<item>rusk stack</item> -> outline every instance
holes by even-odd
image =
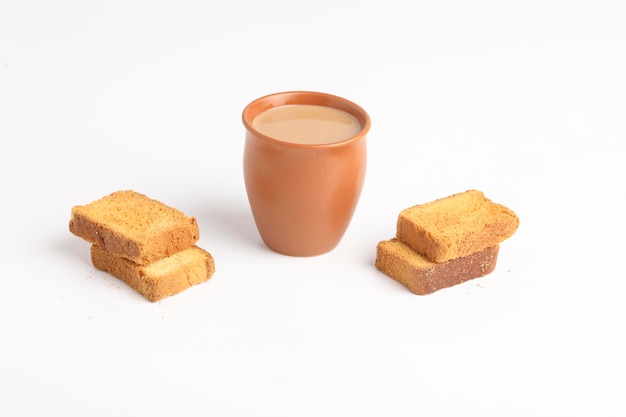
[[[194,285],[209,280],[215,271],[214,259],[210,253],[195,245],[199,239],[199,230],[195,218],[186,215],[180,211],[132,190],[115,192],[91,203],[72,207],[69,229],[71,233],[91,243],[91,257],[93,265],[98,269],[107,272],[123,281],[150,301],[154,302],[178,293]]]
[[[384,273],[405,286],[414,293],[424,295],[476,278],[487,275],[495,269],[500,243],[513,235],[519,226],[519,219],[513,211],[486,198],[482,192],[477,190],[469,190],[464,192],[424,204],[411,207],[400,212],[397,222],[396,237],[378,244],[375,266]]]

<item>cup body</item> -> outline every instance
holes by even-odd
[[[246,132],[243,167],[245,185],[252,213],[259,233],[266,246],[278,253],[293,256],[313,256],[323,254],[335,248],[343,236],[351,220],[362,190],[366,169],[366,136],[370,127],[370,117],[361,107],[343,98],[325,93],[302,91],[293,91],[264,96],[252,102],[244,109],[242,117]],[[361,127],[360,132],[355,136],[339,142],[315,145],[292,143],[271,138],[255,129],[252,122],[256,116],[272,108],[291,104],[302,104],[326,106],[346,111],[357,119]]]

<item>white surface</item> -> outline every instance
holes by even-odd
[[[364,1],[270,2],[138,1],[92,2],[0,1],[0,164],[2,187],[2,290],[0,294],[0,415],[15,416],[347,416],[479,415],[484,416],[623,416],[625,379],[624,168],[626,132],[626,6],[620,1]],[[344,96],[365,107],[372,118],[366,186],[352,223],[338,249],[324,256],[300,259],[276,255],[263,247],[250,214],[242,178],[243,127],[239,117],[246,103],[264,94],[293,89],[317,90]],[[129,187],[196,216],[201,229],[200,245],[214,254],[217,270],[212,280],[154,305],[90,264],[89,245],[68,232],[70,208]],[[394,236],[396,215],[403,208],[475,187],[519,213],[521,229],[502,245],[497,270],[489,276],[424,297],[414,295],[373,268],[376,243]]]

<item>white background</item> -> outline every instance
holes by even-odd
[[[626,5],[621,0],[461,1],[286,1],[38,1],[0,0],[0,172],[1,176],[0,416],[21,416],[605,416],[625,416],[626,283],[624,274],[626,115]],[[248,206],[242,176],[243,128],[240,115],[247,102],[269,93],[297,89],[322,91],[343,96],[365,107],[372,119],[366,182],[356,214],[341,244],[329,254],[311,258],[290,258],[268,251],[259,238]],[[133,189],[197,217],[201,232],[200,245],[214,255],[217,271],[210,281],[157,303],[148,302],[118,280],[91,267],[88,243],[68,233],[70,209],[121,189]],[[394,235],[397,215],[401,209],[472,188],[516,211],[522,222],[516,234],[502,244],[497,267],[492,275],[426,296],[416,296],[374,268],[375,244]]]

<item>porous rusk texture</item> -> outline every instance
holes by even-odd
[[[145,265],[193,246],[199,240],[199,229],[195,218],[188,216],[176,209],[134,191],[118,191],[86,205],[72,207],[69,229],[72,233],[103,248],[110,253],[127,258],[139,264]]]
[[[456,285],[472,279],[484,276],[492,272],[496,266],[499,246],[490,247],[465,257],[457,258],[441,263],[432,262],[422,255],[413,250],[410,246],[396,239],[381,241],[377,246],[377,254],[375,265],[381,271],[406,287],[415,294],[424,295],[430,294],[438,290]]]
[[[215,270],[214,260],[211,254],[200,247],[194,246],[147,265],[139,265],[125,258],[114,254],[97,245],[91,244],[91,256],[93,265],[98,269],[106,272],[122,280],[136,291],[152,302],[158,301],[164,298],[178,293],[192,286],[210,279]]]
[[[482,192],[476,189],[460,193],[424,204],[411,207],[402,211],[398,216],[396,238],[407,244],[416,251],[424,255],[432,262],[444,262],[452,259],[464,257],[497,245],[514,234],[519,225],[519,219],[513,211],[501,204],[497,204],[486,198]]]

